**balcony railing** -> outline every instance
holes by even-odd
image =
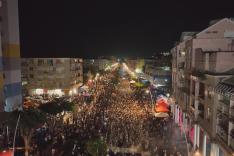
[[[222,104],[229,105],[230,104],[230,100],[225,99],[221,99],[221,100],[218,101],[222,103],[224,103]]]

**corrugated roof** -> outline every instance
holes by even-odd
[[[233,76],[229,78],[228,78],[223,81],[223,83],[229,85],[234,86],[234,76]]]
[[[231,97],[229,96],[234,96],[234,76],[227,78],[222,81],[219,83],[218,84],[215,88],[215,92],[216,92],[223,95],[227,96]]]

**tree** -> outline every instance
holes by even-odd
[[[74,103],[66,101],[54,101],[50,102],[46,104],[40,105],[39,108],[41,111],[47,114],[47,118],[46,122],[48,126],[49,126],[52,131],[52,134],[56,125],[57,121],[61,121],[61,120],[63,117],[63,115],[59,115],[57,118],[57,115],[62,113],[64,111],[73,111],[75,106]],[[58,118],[59,120],[56,119]]]
[[[74,103],[66,101],[54,101],[50,102],[46,104],[41,105],[40,104],[39,109],[46,113],[53,115],[56,115],[64,111],[73,111],[74,107]]]
[[[10,117],[10,124],[14,129],[19,115],[20,115],[19,127],[18,128],[20,131],[21,136],[23,137],[25,149],[25,156],[28,156],[29,154],[30,147],[30,143],[33,133],[35,129],[36,128],[41,125],[45,123],[46,117],[45,119],[45,114],[38,110],[39,109],[32,108],[28,108],[30,109],[25,109],[25,110],[21,112],[17,111],[13,112],[12,113]]]
[[[107,146],[106,142],[102,139],[101,138],[98,138],[94,139],[87,141],[86,146],[88,153],[92,155],[92,156],[96,156],[105,155],[107,154]]]

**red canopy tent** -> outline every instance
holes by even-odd
[[[162,103],[162,102],[168,106],[168,101],[164,98],[159,98],[157,101],[157,103]]]
[[[12,156],[12,151],[10,150],[5,150],[1,152],[0,151],[0,156]]]
[[[155,106],[155,112],[169,112],[168,105],[164,100],[161,100],[157,102]]]
[[[167,107],[161,106],[156,106],[155,109],[156,112],[169,112],[169,109]]]

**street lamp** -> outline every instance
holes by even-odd
[[[15,146],[16,135],[19,123],[21,115],[20,117],[20,112],[17,120],[15,131],[14,134],[13,143],[13,147],[12,156],[14,156]]]

